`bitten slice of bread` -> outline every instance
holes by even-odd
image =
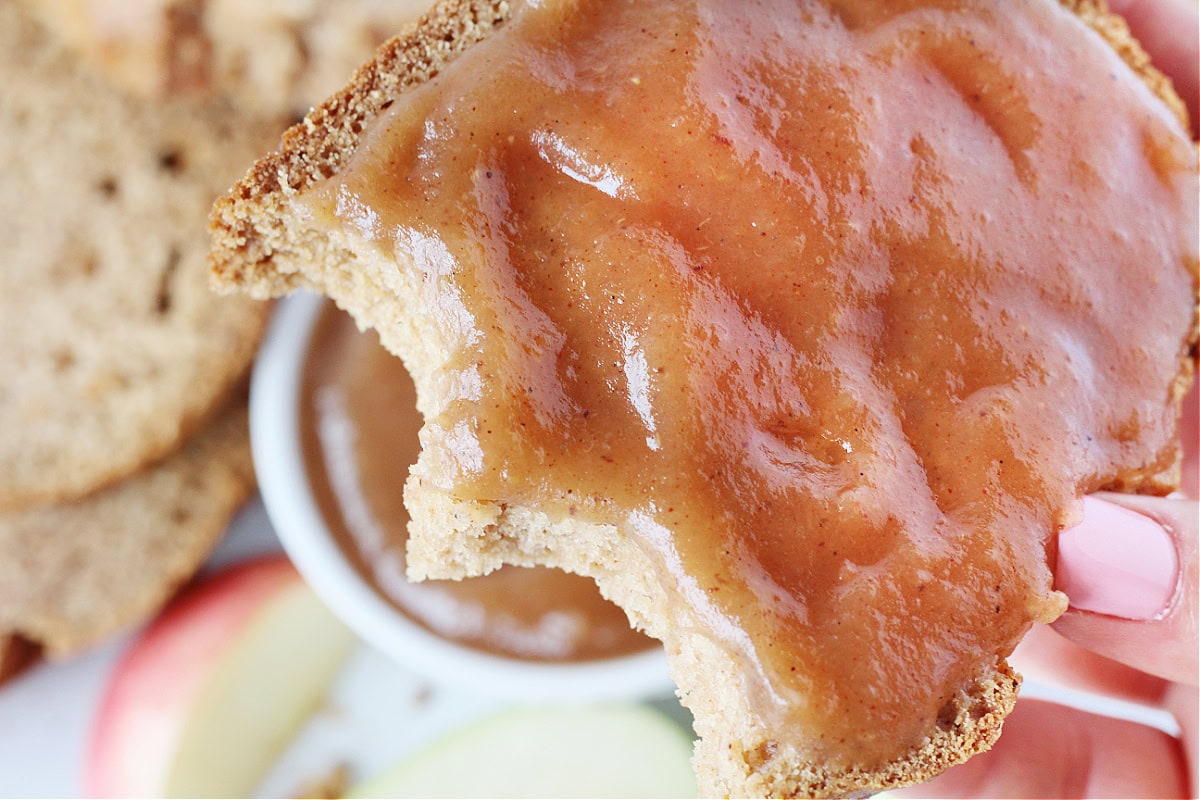
[[[753,796],[840,796],[865,793],[926,779],[992,745],[1015,700],[1020,680],[1001,658],[983,665],[946,706],[921,745],[883,768],[828,767],[789,742],[768,738],[747,709],[748,683],[745,666],[715,641],[683,620],[659,567],[633,539],[612,526],[533,508],[463,500],[445,487],[452,479],[439,452],[428,445],[406,487],[406,501],[413,515],[408,564],[415,577],[458,577],[483,573],[503,564],[548,564],[595,577],[602,591],[627,611],[634,622],[664,642],[683,701],[693,710],[699,735],[695,763],[704,793],[711,795]],[[435,407],[436,373],[448,356],[437,348],[443,336],[420,306],[420,274],[391,254],[362,245],[352,234],[317,224],[294,204],[295,197],[337,172],[355,152],[362,132],[399,94],[430,79],[467,48],[489,36],[510,18],[509,4],[497,0],[451,0],[438,5],[413,34],[390,41],[350,84],[286,134],[280,150],[262,159],[214,210],[212,265],[218,284],[267,298],[304,287],[327,293],[364,325],[378,328],[385,345],[406,359],[425,407]],[[1167,82],[1152,68],[1119,19],[1108,15],[1100,3],[1077,0],[1066,4],[1109,42],[1178,115],[1183,111]]]
[[[73,503],[0,515],[0,641],[11,635],[40,644],[48,658],[69,656],[152,616],[203,563],[254,485],[244,401],[223,413],[176,454],[113,487]]]
[[[75,61],[12,1],[0,1],[0,158],[5,178],[0,185],[0,462],[0,511],[76,498],[114,482],[178,448],[186,436],[226,400],[247,369],[263,331],[268,308],[248,299],[216,298],[208,287],[206,215],[214,197],[277,132],[231,115],[228,108],[170,101],[154,104],[129,100]]]

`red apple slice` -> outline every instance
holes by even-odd
[[[189,589],[172,603],[132,646],[115,669],[97,715],[84,775],[87,794],[100,797],[247,796],[294,732],[318,704],[354,642],[354,637],[324,606],[285,558],[274,556],[241,564]]]

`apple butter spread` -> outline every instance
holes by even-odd
[[[424,442],[449,469],[428,477],[458,498],[613,524],[655,557],[680,609],[673,623],[721,644],[745,666],[750,711],[767,731],[831,763],[871,769],[920,747],[953,695],[1008,654],[1033,621],[1055,619],[1066,600],[1052,589],[1053,535],[1076,515],[1080,495],[1109,486],[1136,488],[1172,471],[1176,456],[1173,391],[1188,349],[1196,296],[1196,153],[1180,123],[1098,35],[1054,2],[716,0],[527,2],[514,4],[513,18],[429,79],[398,94],[368,126],[345,164],[294,202],[306,217],[343,231],[419,276],[423,308],[445,353],[423,381]]]
[[[383,349],[375,336],[360,333],[352,320],[330,304],[321,314],[309,346],[301,398],[301,435],[309,480],[323,516],[337,543],[361,575],[402,612],[441,637],[497,655],[535,661],[577,661],[617,657],[655,646],[656,642],[630,628],[626,614],[602,597],[591,579],[548,568],[505,567],[489,575],[461,581],[410,583],[404,575],[408,517],[399,488],[419,453],[418,433],[421,422],[411,378],[400,361]]]

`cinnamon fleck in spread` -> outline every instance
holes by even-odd
[[[676,592],[684,621],[734,653],[746,667],[756,717],[827,762],[877,767],[918,746],[956,690],[1009,653],[1032,622],[1053,620],[1065,602],[1052,588],[1052,536],[1074,515],[1080,495],[1108,486],[1142,487],[1172,470],[1176,455],[1170,394],[1186,348],[1196,295],[1196,152],[1177,121],[1099,37],[1054,2],[696,0],[672,2],[528,0],[504,27],[464,53],[434,78],[404,93],[372,124],[343,170],[299,199],[314,217],[348,229],[421,272],[424,300],[452,354],[436,376],[446,395],[426,400],[425,443],[440,446],[454,468],[445,485],[465,500],[535,507],[615,524],[655,555]]]

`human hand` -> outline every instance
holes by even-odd
[[[1053,703],[1022,698],[1006,722],[1003,735],[993,749],[925,784],[897,795],[928,797],[1195,797],[1197,782],[1197,618],[1198,614],[1197,513],[1196,499],[1172,499],[1100,494],[1086,500],[1084,522],[1061,535],[1057,583],[1070,596],[1073,605],[1052,627],[1036,626],[1011,659],[1018,671],[1042,681],[1094,692],[1166,710],[1178,721],[1182,734],[1176,738],[1146,725],[1103,717]],[[1195,443],[1195,391],[1191,397],[1191,442]]]
[[[1006,722],[1003,736],[992,750],[928,783],[895,794],[899,796],[940,797],[1197,797],[1199,675],[1197,626],[1200,615],[1200,567],[1198,563],[1200,410],[1195,386],[1184,403],[1181,431],[1184,448],[1183,499],[1104,494],[1086,498],[1083,523],[1060,534],[1055,582],[1071,599],[1071,608],[1050,627],[1036,625],[1010,659],[1020,673],[1047,683],[1085,690],[1167,711],[1178,723],[1181,733],[1177,738],[1146,725],[1103,717],[1040,700],[1021,699]]]
[[[1199,121],[1200,84],[1197,45],[1199,23],[1196,0],[1108,0],[1109,8],[1126,19],[1134,36],[1149,53],[1155,66],[1170,78],[1188,110],[1194,138],[1200,127]]]

